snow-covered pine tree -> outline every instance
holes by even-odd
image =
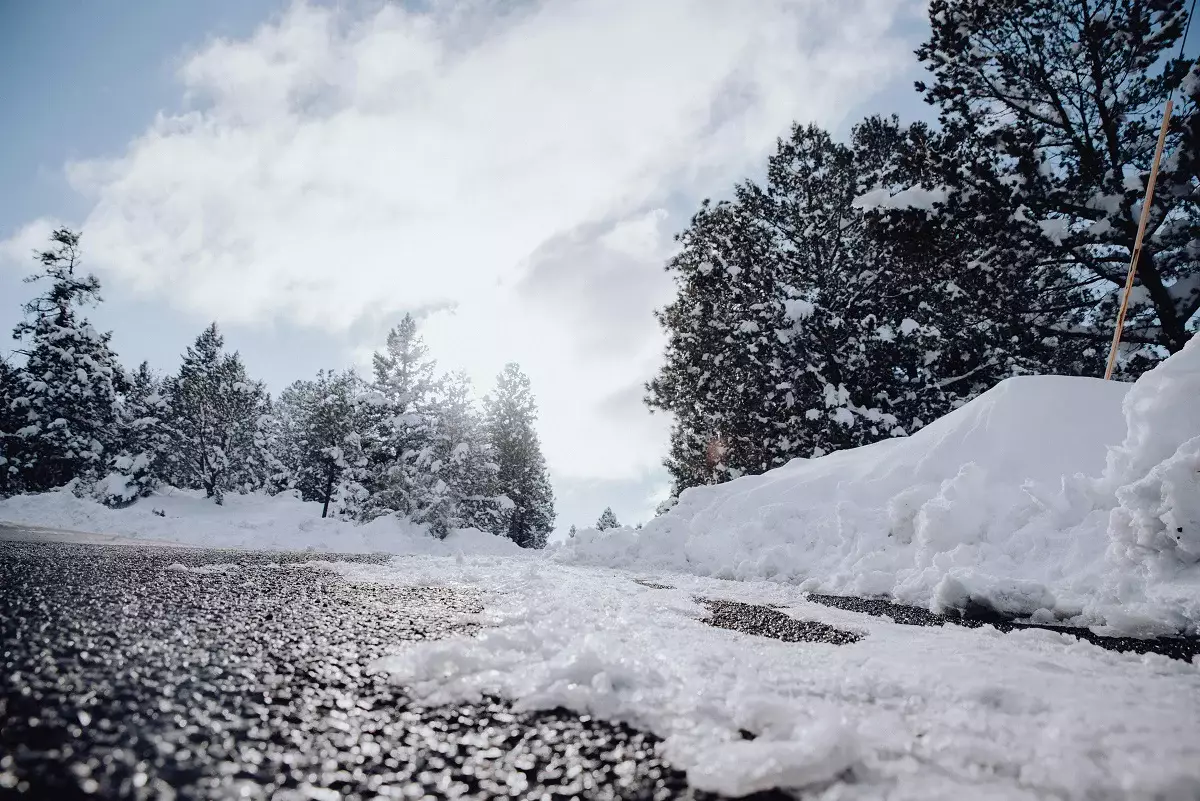
[[[620,527],[620,524],[611,507],[605,507],[596,524],[595,529],[603,531]]]
[[[299,491],[302,500],[322,502],[322,518],[328,515],[336,492],[347,470],[362,464],[360,426],[362,422],[358,403],[361,381],[352,371],[337,372],[321,370],[314,380],[296,381],[282,392],[276,404],[276,413],[282,427],[282,459],[291,478],[292,486]]]
[[[576,537],[577,533],[577,529],[575,525],[571,525],[568,532],[568,538],[572,539]]]
[[[433,439],[433,462],[429,469],[438,480],[434,485],[434,502],[426,516],[433,521],[435,533],[455,528],[471,527],[486,530],[494,529],[499,508],[497,499],[490,495],[498,467],[493,460],[492,450],[485,437],[481,421],[475,406],[469,377],[462,373],[452,373],[439,381],[430,416]]]
[[[978,208],[992,199],[981,195],[944,197],[936,183],[942,165],[971,154],[965,143],[933,136],[924,126],[901,127],[893,120],[872,119],[855,128],[853,146],[837,144],[820,128],[797,126],[769,160],[765,187],[749,182],[737,186],[733,200],[704,204],[680,237],[680,251],[667,267],[675,274],[679,295],[657,315],[668,334],[666,362],[649,386],[648,405],[674,415],[668,467],[675,490],[768,470],[796,457],[809,457],[912,432],[1008,375],[1056,368],[1069,372],[1081,364],[1079,351],[1046,340],[1025,314],[1039,294],[1054,290],[1058,298],[1073,298],[1072,290],[1000,258],[1013,250],[1003,228],[987,225],[949,227],[937,213],[946,204]]]
[[[20,425],[9,439],[9,467],[16,467],[13,484],[22,491],[38,491],[60,486],[76,478],[92,481],[103,471],[106,453],[112,449],[117,431],[117,399],[125,376],[108,344],[111,334],[98,332],[76,309],[99,302],[99,283],[95,276],[80,274],[79,235],[62,227],[51,234],[52,246],[38,255],[43,270],[26,280],[46,283],[46,291],[23,306],[25,318],[14,330],[14,338],[22,342],[17,351],[25,355],[25,362],[18,371],[16,393],[10,405]]]
[[[858,168],[853,151],[814,127],[797,126],[769,160],[766,188],[750,182],[737,186],[733,202],[705,203],[680,238],[681,250],[667,268],[675,273],[679,296],[658,314],[669,336],[666,363],[649,386],[648,404],[674,414],[671,455],[666,462],[678,492],[687,487],[767,470],[798,456],[813,456],[906,432],[894,386],[909,366],[922,363],[926,351],[923,340],[933,332],[912,318],[919,287],[908,285],[891,273],[867,239],[861,213],[852,205],[858,190]]]
[[[108,473],[96,488],[96,496],[107,505],[119,507],[152,494],[166,474],[171,438],[167,425],[169,410],[161,390],[161,381],[151,370],[147,362],[143,362],[127,379],[128,388],[119,407],[119,421],[120,431],[119,446],[108,462]]]
[[[508,537],[523,548],[544,548],[554,521],[553,495],[538,436],[534,428],[538,412],[529,380],[516,363],[509,363],[498,377],[495,389],[485,400],[485,429],[497,466],[495,494],[504,496],[508,500],[502,507],[495,533]]]
[[[1194,200],[1200,188],[1200,74],[1195,63],[1172,58],[1186,23],[1185,0],[1094,4],[1062,0],[933,0],[930,4],[931,36],[917,52],[932,74],[931,85],[917,84],[929,103],[939,107],[941,126],[948,136],[979,144],[986,157],[948,165],[943,178],[955,194],[996,198],[990,209],[964,202],[952,225],[962,231],[980,223],[1010,229],[1010,257],[1058,286],[1073,284],[1088,290],[1079,297],[1063,299],[1048,293],[1034,310],[1040,336],[1059,342],[1081,340],[1091,351],[1090,372],[1102,371],[1136,230],[1164,101],[1170,89],[1183,86],[1172,119],[1125,331],[1125,374],[1135,375],[1165,355],[1179,350],[1195,331],[1200,302],[1200,210]]]
[[[16,450],[16,430],[21,427],[18,416],[12,408],[11,404],[18,394],[18,372],[4,357],[0,357],[0,497],[5,497],[13,493],[17,477]]]
[[[1013,235],[1013,222],[994,212],[1000,198],[985,192],[947,192],[944,171],[970,164],[981,170],[989,156],[974,143],[918,123],[904,128],[894,119],[869,118],[854,128],[854,148],[859,167],[859,195],[855,202],[863,211],[866,240],[894,281],[888,291],[890,305],[900,299],[910,320],[920,324],[925,354],[922,363],[909,362],[899,374],[894,363],[880,363],[894,378],[904,398],[897,403],[910,432],[1012,375],[1040,373],[1079,374],[1090,367],[1085,343],[1078,339],[1058,340],[1046,337],[1038,323],[1049,322],[1045,309],[1086,301],[1087,290],[1065,273],[1037,269],[1023,258]]]
[[[234,486],[241,492],[263,491],[269,494],[275,494],[288,488],[291,484],[291,478],[287,468],[279,457],[283,444],[283,430],[275,410],[275,404],[262,381],[246,381],[242,391],[257,397],[257,416],[254,423],[250,442],[242,452],[246,455],[236,463],[232,476]],[[239,353],[235,352],[232,357],[245,376],[245,369],[241,365]]]
[[[166,380],[163,389],[171,413],[168,425],[172,446],[169,468],[173,483],[189,488],[202,489],[219,503],[226,492],[246,492],[270,486],[280,467],[270,451],[273,436],[269,398],[263,384],[249,379],[239,355],[223,353],[224,340],[214,322],[188,347],[178,374]]]
[[[435,386],[434,374],[436,365],[418,332],[417,324],[410,314],[388,333],[384,351],[375,353],[373,358],[374,380],[371,394],[362,399],[369,429],[363,442],[368,462],[364,519],[399,512],[417,521],[435,525],[434,511],[439,505],[438,481],[431,469],[435,461],[433,424],[431,408]]]

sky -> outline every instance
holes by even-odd
[[[670,484],[662,466],[671,420],[645,409],[642,389],[661,361],[664,339],[652,314],[674,294],[664,263],[701,198],[727,196],[736,182],[761,173],[768,153],[794,122],[816,122],[841,134],[868,112],[928,117],[911,84],[921,73],[912,52],[926,34],[924,0],[476,0],[331,4],[250,0],[17,3],[0,1],[0,107],[5,135],[0,162],[0,326],[11,328],[32,288],[20,283],[54,225],[81,229],[85,265],[102,280],[104,304],[88,313],[126,362],[174,372],[182,351],[211,319],[272,392],[322,369],[366,364],[392,324],[412,312],[442,370],[466,370],[482,396],[506,362],[517,361],[530,377],[540,408],[538,428],[554,485],[559,529],[593,524],[606,505],[626,524],[648,519]]]

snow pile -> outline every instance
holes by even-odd
[[[1190,798],[1200,792],[1200,672],[1195,664],[1110,652],[1064,634],[1035,630],[1003,635],[991,628],[915,627],[806,602],[799,588],[763,582],[734,583],[680,575],[641,576],[675,585],[675,589],[650,589],[634,583],[635,574],[533,561],[517,566],[507,559],[468,557],[463,564],[416,556],[387,565],[335,564],[348,579],[410,586],[457,585],[483,591],[486,612],[476,617],[479,632],[439,641],[396,644],[397,652],[376,664],[417,697],[431,703],[475,700],[490,693],[512,699],[525,710],[561,707],[650,730],[664,738],[664,757],[684,771],[693,787],[734,796],[783,785],[837,798]],[[710,627],[695,596],[786,606],[783,613],[865,635],[855,644],[791,643]]]
[[[808,460],[799,459],[765,474],[683,492],[676,507],[637,533],[582,531],[559,548],[554,558],[565,562],[675,570],[730,579],[766,578],[833,593],[886,596],[940,610],[978,604],[1004,613],[1106,625],[1131,634],[1200,629],[1200,342],[1200,337],[1133,385],[1050,376],[1012,378],[911,436]]]
[[[321,503],[303,502],[292,495],[228,494],[219,506],[200,492],[167,488],[126,508],[112,509],[90,498],[77,498],[70,485],[57,491],[0,499],[0,523],[29,525],[96,534],[115,534],[131,540],[153,540],[204,547],[283,549],[311,549],[335,552],[383,552],[399,554],[453,555],[459,551],[497,555],[521,552],[510,540],[473,529],[453,530],[444,541],[430,536],[426,527],[391,515],[363,525],[321,516]]]

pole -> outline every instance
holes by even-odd
[[[1135,277],[1156,184],[1161,157],[1173,107],[1172,101],[1168,99],[1164,109],[1164,113],[1147,187],[1124,290],[1104,378],[1110,380],[1115,368],[1116,360],[1131,292]]]

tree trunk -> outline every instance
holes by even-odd
[[[332,462],[329,466],[324,495],[324,501],[322,513],[322,518],[326,518],[327,516],[332,493],[335,473],[335,466]]]
[[[1149,295],[1157,313],[1161,332],[1160,340],[1169,353],[1175,353],[1182,349],[1190,337],[1186,329],[1186,321],[1180,320],[1172,297],[1163,283],[1155,262],[1153,251],[1144,247],[1139,259],[1137,275]]]

